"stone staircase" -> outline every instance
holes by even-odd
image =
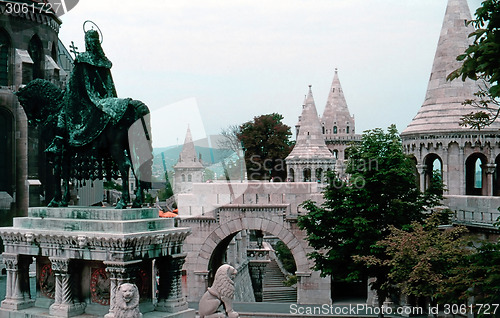
[[[297,299],[297,290],[292,287],[283,286],[283,282],[286,278],[284,274],[281,271],[278,265],[273,258],[266,268],[266,273],[264,277],[263,284],[263,302],[285,302],[296,303]]]

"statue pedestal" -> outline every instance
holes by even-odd
[[[7,270],[6,299],[1,303],[0,314],[2,318],[7,311],[9,317],[77,317],[83,314],[87,317],[114,317],[114,307],[117,303],[116,294],[117,288],[124,283],[131,283],[137,285],[140,298],[140,309],[145,317],[194,317],[194,310],[189,310],[183,298],[181,287],[181,274],[185,256],[182,250],[183,241],[190,233],[190,229],[174,227],[174,219],[159,218],[157,209],[128,209],[120,210],[103,208],[71,207],[69,208],[29,208],[28,217],[14,218],[14,227],[0,228],[0,235],[4,241],[5,251],[2,255]],[[32,295],[29,285],[29,264],[36,259],[36,274],[37,286],[36,295]],[[158,303],[167,305],[156,308],[153,305],[153,292],[158,289]]]

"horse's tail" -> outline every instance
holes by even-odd
[[[141,184],[141,188],[146,189],[151,189],[152,167],[153,158],[152,149],[152,138],[150,120],[150,112],[148,107],[140,101],[136,100],[132,100],[130,103],[134,111],[135,117],[134,115],[135,122],[129,127],[129,146],[132,161],[133,171],[138,180]]]

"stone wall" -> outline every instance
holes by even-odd
[[[237,269],[238,273],[234,279],[235,285],[235,294],[234,301],[239,302],[255,302],[254,290],[253,289],[249,269],[248,262],[245,262]]]

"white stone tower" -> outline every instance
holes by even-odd
[[[204,168],[196,153],[192,135],[189,127],[188,127],[182,151],[180,153],[178,162],[174,167],[174,193],[177,194],[190,191],[193,183],[199,183],[203,182],[203,174]]]
[[[335,158],[326,146],[320,122],[316,108],[310,85],[303,107],[302,114],[299,118],[298,131],[296,140],[296,144],[291,153],[287,156],[286,161],[289,181],[299,182],[322,181],[326,171],[335,169]]]
[[[326,144],[330,151],[337,160],[336,167],[339,173],[343,173],[344,162],[348,159],[348,155],[345,150],[353,143],[359,142],[361,139],[361,135],[355,133],[355,121],[354,116],[350,114],[338,75],[337,69],[335,69],[335,73],[329,93],[326,105],[321,120],[322,132],[323,132]]]
[[[449,0],[435,57],[424,103],[413,120],[403,132],[402,136],[405,152],[414,156],[419,178],[420,190],[428,189],[433,171],[440,172],[447,191],[444,195],[472,195],[487,196],[498,195],[500,191],[500,179],[496,167],[500,162],[499,133],[500,123],[496,122],[492,125],[480,131],[470,129],[459,125],[461,117],[475,110],[474,107],[461,105],[465,100],[475,98],[474,93],[479,90],[477,83],[470,80],[463,81],[457,79],[450,82],[445,79],[449,74],[460,66],[460,62],[456,61],[456,57],[464,52],[470,42],[468,35],[475,30],[471,26],[466,26],[465,21],[471,19],[470,11],[466,0]]]

